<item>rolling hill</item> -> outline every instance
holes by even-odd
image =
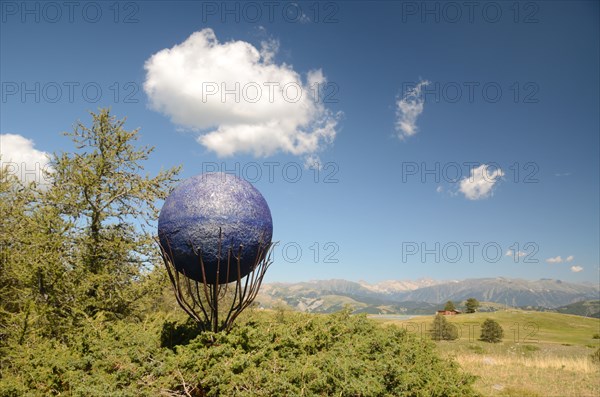
[[[559,307],[554,309],[557,312],[567,314],[571,314],[588,317],[596,318],[600,318],[600,300],[590,300],[588,301],[582,301]]]
[[[517,309],[512,309],[489,313],[480,313],[464,314],[446,317],[449,322],[456,325],[459,330],[459,337],[464,340],[478,338],[481,326],[486,319],[492,319],[498,322],[504,330],[504,341],[516,343],[555,343],[559,344],[568,343],[582,345],[591,344],[598,347],[598,340],[593,338],[594,333],[598,333],[599,323],[598,319],[552,312],[535,312]],[[384,319],[378,320],[387,323],[393,323],[403,326],[412,331],[429,329],[435,316],[431,315],[407,319],[394,320]]]

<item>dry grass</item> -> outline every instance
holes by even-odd
[[[574,357],[570,358],[560,357],[530,357],[486,356],[471,354],[462,354],[456,357],[460,363],[472,365],[488,365],[504,367],[524,367],[544,369],[550,368],[589,374],[598,372],[598,366],[592,363],[589,359],[582,357]]]
[[[463,314],[458,316],[448,316],[448,320],[458,327],[460,336],[458,340],[450,342],[435,342],[442,356],[452,357],[468,372],[478,376],[475,388],[485,396],[540,397],[565,397],[600,396],[600,365],[592,363],[590,356],[600,345],[600,339],[592,338],[600,329],[600,319],[555,313],[533,312],[512,309],[490,313]],[[405,320],[381,321],[385,323],[394,323],[420,337],[427,338],[434,316],[421,316]],[[492,344],[479,341],[480,325],[487,318],[491,318],[499,322],[504,330],[504,338],[502,343]]]
[[[540,351],[520,351],[520,347],[512,344],[479,348],[479,353],[466,351],[455,344],[445,343],[438,344],[443,355],[454,358],[464,370],[480,377],[474,386],[485,396],[544,397],[567,397],[596,396],[600,395],[600,366],[591,362],[589,357],[576,347],[571,347],[572,355],[568,356],[564,353],[569,347],[560,349],[556,352],[553,346],[540,346]]]

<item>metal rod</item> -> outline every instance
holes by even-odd
[[[198,258],[201,277],[200,281],[192,279],[186,275],[184,269],[178,270],[173,261],[173,254],[168,239],[164,239],[167,246],[163,247],[158,237],[154,238],[159,245],[164,264],[178,304],[198,325],[200,329],[216,332],[224,331],[229,332],[238,316],[256,299],[266,271],[272,263],[272,248],[276,245],[272,243],[263,244],[262,240],[253,263],[248,274],[242,277],[241,264],[243,245],[237,246],[237,255],[233,255],[234,247],[228,247],[226,258],[222,258],[223,248],[223,239],[222,230],[219,228],[219,241],[216,274],[216,278],[212,280],[207,279],[207,270],[202,257],[202,249],[192,246],[193,252]],[[231,272],[235,272],[236,277],[232,291],[232,302],[227,307],[223,317],[219,316],[220,301],[228,297],[227,293],[230,286],[228,282],[222,283],[220,279],[221,264],[225,265],[226,261],[225,276],[229,279]]]

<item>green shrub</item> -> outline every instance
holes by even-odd
[[[503,329],[498,322],[492,319],[486,319],[482,325],[481,330],[480,340],[487,342],[494,343],[500,342],[504,335]]]
[[[0,396],[22,395],[123,396],[187,395],[198,396],[329,396],[477,396],[472,387],[475,377],[462,372],[455,362],[439,357],[432,342],[413,335],[395,326],[382,326],[361,315],[350,315],[348,310],[330,315],[316,315],[288,312],[284,323],[279,322],[275,312],[246,313],[229,334],[202,333],[188,343],[161,347],[161,335],[166,329],[186,331],[187,327],[165,322],[165,316],[156,315],[143,322],[108,321],[98,317],[88,321],[64,343],[46,339],[26,340],[22,347],[6,350],[5,365],[0,368]],[[190,335],[175,332],[185,340]]]
[[[519,387],[508,387],[504,389],[498,394],[498,396],[507,397],[541,397],[539,394],[531,390]]]
[[[471,396],[476,394],[471,388],[474,377],[461,373],[454,362],[440,359],[436,354],[434,346],[428,341],[419,339],[396,327],[382,327],[367,319],[364,315],[352,316],[347,310],[325,317],[288,312],[284,325],[271,318],[267,323],[260,321],[251,326],[238,326],[229,334],[203,334],[188,345],[177,347],[178,356],[167,362],[167,368],[187,368],[183,375],[188,385],[192,385],[200,395],[275,396],[307,395],[320,396],[409,396],[418,395],[441,396]],[[168,387],[172,390],[182,390],[180,385]]]
[[[527,345],[522,345],[521,349],[526,352],[535,352],[540,350],[540,347],[538,346],[526,344]]]
[[[600,339],[600,334],[598,333],[594,333],[596,334],[593,334],[592,338],[595,339]]]
[[[181,324],[175,321],[165,321],[162,328],[160,336],[160,343],[161,347],[166,347],[173,349],[178,345],[186,344],[199,335],[200,331],[196,323],[189,317],[185,323]]]
[[[458,337],[458,329],[455,325],[448,322],[444,315],[439,314],[435,316],[430,333],[432,339],[437,341],[442,340],[456,340]]]
[[[467,348],[477,354],[481,354],[485,353],[485,351],[482,346],[473,344],[470,344]]]

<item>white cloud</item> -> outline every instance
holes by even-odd
[[[499,168],[493,168],[485,164],[483,164],[476,168],[472,168],[469,177],[464,177],[459,184],[459,191],[464,194],[467,199],[472,200],[477,200],[486,198],[492,195],[492,189],[504,174],[504,172]]]
[[[512,250],[508,250],[506,253],[506,256],[511,256],[522,257],[527,255],[527,253],[522,251],[517,251],[516,254]]]
[[[212,29],[208,28],[193,34],[182,43],[160,51],[150,57],[145,63],[146,77],[144,89],[150,99],[150,107],[169,116],[174,123],[200,133],[197,141],[220,156],[229,156],[239,153],[248,153],[258,157],[270,156],[278,152],[288,153],[315,160],[316,154],[334,141],[339,114],[334,114],[324,106],[314,94],[318,84],[324,84],[326,80],[321,70],[310,71],[304,80],[290,65],[273,63],[280,44],[275,40],[263,41],[260,50],[247,42],[241,41],[219,42]]]
[[[268,64],[272,63],[274,57],[279,50],[280,44],[278,40],[270,39],[261,42],[260,55],[264,62]]]
[[[581,272],[583,269],[583,267],[575,265],[573,266],[571,266],[570,269],[572,272]]]
[[[442,193],[444,189],[443,188],[441,185],[439,186],[437,186],[436,191],[438,193]]]
[[[424,101],[421,95],[422,86],[423,87],[429,84],[429,81],[420,81],[415,87],[408,90],[403,97],[397,100],[396,105],[396,117],[397,117],[395,129],[399,138],[404,139],[417,133],[417,128],[416,123],[417,119],[424,110]]]
[[[571,262],[574,260],[574,256],[572,255],[567,256],[564,260],[562,257],[563,256],[558,255],[560,256],[553,257],[546,259],[546,262],[550,263],[554,263]]]
[[[295,9],[296,7],[301,14],[299,19],[300,23],[306,24],[307,23],[311,22],[311,19],[306,15],[302,9],[303,8],[296,3],[290,3],[293,4]]]
[[[33,141],[17,134],[0,134],[0,168],[4,168],[8,175],[14,175],[23,182],[35,182],[41,184],[45,184],[45,171],[52,172],[49,162],[49,156],[46,152],[35,149]]]

